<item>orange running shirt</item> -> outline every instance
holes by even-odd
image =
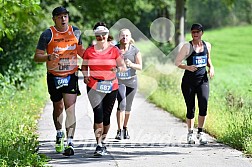
[[[78,40],[74,34],[72,26],[68,26],[68,30],[64,32],[60,32],[56,30],[54,26],[51,26],[50,29],[52,33],[52,37],[50,41],[47,46],[47,53],[50,54],[55,53],[59,54],[59,59],[54,60],[50,61],[47,61],[47,69],[49,73],[51,73],[56,76],[66,76],[70,74],[72,74],[78,70],[77,59],[77,50]]]

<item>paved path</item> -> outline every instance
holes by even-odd
[[[115,107],[111,117],[111,128],[108,134],[108,138],[106,142],[109,154],[100,158],[93,157],[93,153],[95,148],[95,140],[92,128],[93,120],[93,116],[92,109],[87,98],[85,87],[82,80],[79,80],[82,95],[78,97],[76,108],[77,126],[74,142],[75,146],[75,155],[70,157],[66,157],[61,154],[55,153],[54,146],[56,131],[55,133],[52,117],[52,103],[48,102],[45,107],[40,119],[38,132],[40,145],[39,152],[45,154],[51,158],[48,165],[58,167],[66,166],[83,167],[83,166],[92,167],[100,166],[105,167],[162,167],[166,166],[173,167],[252,167],[252,160],[248,158],[244,158],[241,152],[224,145],[216,142],[215,139],[207,135],[210,144],[202,146],[198,143],[191,145],[186,144],[186,132],[187,134],[186,124],[164,111],[145,101],[144,97],[139,94],[137,94],[133,104],[132,114],[130,120],[128,129],[131,139],[119,141],[114,139],[117,129]]]

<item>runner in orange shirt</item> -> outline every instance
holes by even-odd
[[[34,58],[35,62],[46,62],[47,70],[47,77],[48,91],[50,95],[50,98],[53,103],[53,118],[55,127],[57,131],[56,138],[56,145],[55,147],[57,152],[64,152],[63,154],[67,156],[74,155],[73,144],[73,139],[75,131],[76,124],[75,111],[75,104],[77,96],[79,92],[78,83],[78,78],[77,74],[78,70],[77,59],[77,54],[83,57],[84,50],[82,46],[81,35],[80,30],[76,27],[68,25],[69,19],[69,13],[66,8],[60,6],[55,8],[52,12],[53,17],[52,18],[55,24],[55,25],[44,31],[41,35],[39,39]],[[64,149],[64,139],[65,135],[62,129],[63,117],[63,112],[64,106],[66,111],[66,119],[65,123],[67,139],[67,145]]]

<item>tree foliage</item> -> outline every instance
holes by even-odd
[[[119,19],[126,18],[130,20],[138,29],[150,39],[150,26],[153,21],[160,17],[165,17],[171,20],[175,24],[176,0],[129,0],[125,1],[117,0],[98,0],[94,1],[90,0],[60,0],[56,1],[46,0],[0,0],[0,77],[1,85],[12,84],[16,86],[25,83],[28,78],[35,76],[33,73],[38,66],[32,60],[40,33],[53,24],[51,12],[57,6],[66,6],[70,12],[70,23],[80,28],[81,31],[90,30],[97,21],[104,21],[110,27],[114,25]],[[185,29],[188,30],[190,25],[195,22],[201,22],[207,28],[216,28],[224,26],[252,23],[252,16],[251,12],[252,4],[252,0],[221,0],[223,1],[213,0],[209,1],[205,0],[185,0],[186,4],[185,19]],[[91,41],[90,37],[83,36],[84,45],[86,48]],[[160,47],[164,46],[161,44],[156,44]]]
[[[251,12],[252,6],[252,0],[221,0],[223,1],[215,0],[210,0],[212,1],[204,0],[188,0],[186,5],[187,13],[186,22],[187,24],[186,29],[189,29],[189,25],[190,25],[195,22],[199,22],[203,24],[206,28],[217,28],[225,26],[235,26],[243,24],[251,24],[252,22],[252,16]]]
[[[42,16],[41,8],[40,8],[38,0],[1,0],[0,7],[1,7],[0,14],[0,44],[1,48],[0,57],[0,86],[5,87],[9,85],[13,85],[20,88],[25,86],[24,84],[28,78],[32,78],[34,74],[33,73],[36,65],[31,61],[34,53],[35,48],[34,43],[36,37],[37,39],[37,34],[38,30],[36,26]]]
[[[41,4],[42,9],[45,9],[51,12],[52,8],[61,5],[67,7],[70,11],[70,22],[77,26],[82,30],[92,29],[94,24],[99,21],[103,21],[110,27],[114,25],[117,21],[123,18],[129,19],[133,23],[145,34],[149,37],[149,27],[152,21],[159,17],[168,17],[166,18],[174,17],[175,8],[174,7],[174,0],[167,1],[163,0],[137,0],[139,1],[131,0],[124,1],[118,0],[108,0],[104,1],[102,0],[92,1],[90,0],[86,1],[80,0],[76,0],[62,1],[53,3],[49,0],[43,0]]]
[[[41,9],[39,5],[39,1],[37,0],[0,0],[0,9],[1,7],[0,14],[1,18],[0,23],[0,40],[6,37],[10,39],[13,39],[15,35],[21,28],[25,29],[28,33],[33,31],[33,24],[39,19],[36,16],[40,13]]]

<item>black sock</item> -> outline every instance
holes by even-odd
[[[123,127],[123,129],[127,129],[127,127]]]
[[[198,128],[198,133],[203,132],[203,128]]]

